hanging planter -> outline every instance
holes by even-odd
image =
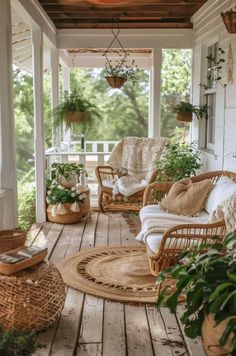
[[[69,123],[78,123],[82,122],[86,119],[87,115],[87,113],[85,112],[69,112],[65,113],[65,120]]]
[[[177,113],[176,116],[177,121],[184,122],[192,122],[192,112],[188,112],[186,113]]]
[[[228,32],[231,33],[236,33],[236,11],[232,9],[228,10],[230,11],[222,12],[221,14],[223,21],[226,27]]]
[[[117,76],[107,76],[105,77],[110,86],[110,87],[115,88],[121,88],[127,80],[126,78]]]

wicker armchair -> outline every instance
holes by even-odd
[[[216,235],[223,239],[226,229],[224,219],[215,223],[209,224],[189,224],[177,225],[165,231],[162,237],[159,249],[155,254],[147,247],[147,252],[149,259],[150,269],[152,274],[156,275],[161,271],[168,267],[177,263],[180,257],[181,251],[186,248],[190,249],[195,246],[204,243],[214,244],[216,240],[214,238]],[[145,189],[144,198],[144,206],[152,204],[158,204],[158,202],[170,189],[173,183],[166,182],[160,183],[154,182]],[[227,176],[236,182],[236,173],[228,171],[212,171],[195,176],[190,179],[194,182],[198,182],[208,178],[215,184],[221,176]]]
[[[99,189],[98,206],[102,212],[111,211],[122,211],[127,210],[137,212],[140,210],[143,204],[143,197],[145,188],[133,194],[127,198],[123,194],[118,194],[114,196],[112,192],[114,188],[105,186],[103,183],[105,180],[110,181],[120,177],[118,175],[112,167],[107,165],[108,166],[98,166],[95,171],[97,178]],[[147,184],[154,182],[157,174],[157,170],[156,169],[152,174]]]

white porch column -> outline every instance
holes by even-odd
[[[35,127],[34,131],[35,147],[35,169],[36,191],[36,222],[40,223],[46,221],[45,206],[45,166],[44,143],[44,124],[43,101],[43,37],[41,29],[32,29],[32,38],[33,70],[33,75],[34,109],[34,113]]]
[[[66,91],[70,92],[70,68],[64,65],[62,67],[62,86],[63,92]],[[66,143],[67,141],[70,148],[71,140],[71,131],[69,128],[66,132],[64,127],[63,130],[63,139]]]
[[[11,31],[11,15],[10,0],[1,0],[0,23],[0,49],[1,53],[0,58],[0,187],[7,190],[4,200],[4,203],[0,204],[0,216],[4,218],[0,222],[1,228],[10,229],[17,226],[17,175],[15,157],[15,129],[14,122],[13,99],[12,65],[12,54]]]
[[[152,66],[150,72],[150,83],[149,106],[149,110],[148,133],[148,137],[156,138],[160,137],[160,131],[161,109],[160,105],[161,101],[161,79],[162,57],[162,48],[153,48],[152,57]]]
[[[56,108],[58,106],[59,102],[59,58],[58,49],[56,48],[51,48],[50,50],[51,70],[51,91],[52,105],[52,109]],[[55,128],[54,121],[52,123],[52,146],[55,147],[60,147],[60,129],[59,127]]]

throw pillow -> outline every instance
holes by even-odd
[[[204,207],[205,202],[207,196],[211,189],[212,189],[213,185],[211,181],[206,179],[200,182],[193,183],[190,179],[186,178],[188,179],[183,179],[173,184],[167,196],[162,199],[160,204],[163,209],[180,215],[191,216],[195,215],[201,211]]]
[[[210,214],[216,209],[218,205],[228,198],[235,192],[236,192],[236,184],[233,180],[226,176],[222,176],[217,182],[212,190],[209,195],[206,203],[205,210]]]

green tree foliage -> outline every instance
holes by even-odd
[[[174,142],[178,142],[180,138],[183,141],[186,137],[188,129],[185,124],[177,122],[175,117],[176,115],[171,111],[171,107],[181,101],[189,101],[190,97],[191,73],[191,51],[182,49],[163,49],[162,74],[161,101],[161,136],[172,138]]]

